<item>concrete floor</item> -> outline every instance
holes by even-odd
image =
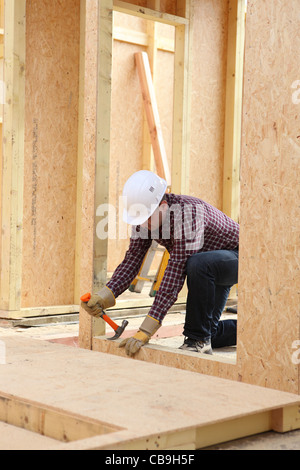
[[[248,450],[246,451],[255,450],[253,451],[262,450],[300,450],[300,430],[297,431],[289,432],[285,434],[279,434],[272,432],[265,433],[247,438],[237,440],[204,449],[202,450]]]
[[[78,321],[61,323],[54,323],[47,325],[40,324],[40,326],[28,327],[12,327],[0,321],[0,336],[4,337],[14,335],[19,335],[23,337],[63,343],[73,347],[78,347],[77,339],[79,326]],[[230,442],[209,448],[205,450],[300,450],[300,430],[284,434],[271,433],[272,432]],[[168,346],[176,349],[182,344],[183,340],[181,333],[184,321],[184,312],[176,312],[168,314],[164,322],[165,330],[169,332],[166,334],[162,331],[161,335],[154,338],[151,342]],[[215,355],[230,357],[233,361],[236,356],[236,348],[224,348],[226,349],[213,351]],[[132,318],[128,318],[129,324],[127,328],[128,331],[137,329],[144,318],[138,317]],[[120,319],[115,318],[115,322],[120,322]],[[224,314],[224,318],[229,315]]]

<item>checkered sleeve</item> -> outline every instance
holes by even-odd
[[[186,267],[187,257],[185,247],[185,240],[177,240],[170,256],[169,262],[164,274],[160,287],[157,293],[153,304],[150,310],[149,315],[161,323],[166,315],[169,309],[173,306],[177,299],[179,294],[183,287],[186,275]]]
[[[116,298],[124,292],[130,287],[131,282],[135,279],[138,274],[143,261],[147,252],[151,245],[152,241],[148,239],[143,239],[139,237],[135,238],[131,238],[129,248],[122,263],[118,266],[113,275],[111,279],[107,284],[107,286],[113,293]]]

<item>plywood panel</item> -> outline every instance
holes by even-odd
[[[191,6],[193,11],[194,19],[192,46],[192,61],[191,65],[192,81],[191,129],[190,188],[191,195],[202,198],[222,210],[222,184],[223,172],[225,109],[226,65],[227,41],[228,4],[222,0],[213,1],[209,0],[193,0]]]
[[[74,273],[77,149],[78,117],[79,48],[80,0],[53,1],[39,0],[29,0],[27,4],[26,65],[26,104],[24,190],[24,227],[22,307],[72,304],[74,300]]]
[[[299,393],[299,365],[292,362],[292,342],[300,339],[299,296],[300,275],[299,266],[299,243],[300,225],[298,200],[300,196],[299,171],[300,152],[299,133],[299,105],[293,102],[293,82],[299,78],[299,55],[300,41],[299,32],[300,10],[298,2],[283,1],[279,2],[253,1],[248,2],[244,102],[241,189],[242,193],[241,210],[241,245],[239,307],[241,311],[239,331],[240,344],[239,359],[243,364],[242,377],[273,388],[290,389]]]
[[[11,396],[14,400],[29,404],[25,412],[30,416],[30,409],[39,408],[50,410],[65,417],[76,418],[83,421],[109,425],[111,432],[71,443],[53,445],[52,449],[145,449],[160,450],[190,444],[197,448],[253,433],[270,430],[274,426],[280,426],[279,415],[285,414],[285,425],[297,429],[300,425],[298,417],[300,398],[294,395],[209,376],[96,352],[86,351],[40,341],[6,336],[0,339],[5,341],[7,352],[7,364],[1,366],[0,383],[0,396]],[[53,421],[54,428],[62,422],[59,418]],[[44,448],[50,448],[52,444],[46,443]],[[141,416],[147,416],[147,420],[141,420]]]
[[[44,449],[48,446],[50,447],[55,445],[56,441],[52,439],[31,432],[23,429],[0,422],[0,451],[9,450],[22,450],[26,451],[30,450],[34,451]]]

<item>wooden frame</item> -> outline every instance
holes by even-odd
[[[65,366],[74,363],[74,350],[68,347],[5,336],[7,364],[2,364],[4,373],[0,375],[1,419],[23,426],[27,423],[34,430],[39,429],[40,419],[45,417],[50,429],[58,439],[79,437],[73,431],[82,426],[85,439],[57,446],[61,449],[194,449],[255,433],[273,430],[281,432],[299,428],[300,360],[299,340],[300,336],[298,287],[300,282],[298,264],[299,221],[295,193],[299,189],[298,166],[300,154],[298,138],[298,101],[293,99],[294,85],[299,78],[298,53],[300,44],[297,22],[293,21],[299,12],[296,3],[285,0],[275,3],[252,0],[248,2],[249,13],[246,31],[245,77],[242,129],[240,271],[238,345],[236,363],[148,345],[142,348],[134,360],[126,357],[123,349],[99,336],[104,330],[101,320],[95,324],[81,312],[80,327],[81,345],[103,354],[80,350],[76,351],[77,377],[88,376],[89,392],[86,396],[86,384],[74,388],[74,372]],[[1,307],[20,315],[20,284],[22,277],[20,258],[22,247],[23,142],[24,62],[24,0],[8,0],[6,14],[12,29],[7,51],[6,76],[8,105],[4,119],[5,150],[3,169],[3,197],[6,203],[2,213],[2,256],[6,257],[1,272]],[[89,135],[89,106],[81,103],[83,145],[80,166],[82,170],[82,216],[79,224],[85,235],[90,233],[98,205],[106,201],[108,196],[110,83],[113,4],[111,0],[100,0],[97,18],[99,22],[97,60],[92,70],[83,67],[81,83],[88,97],[95,97],[97,116]],[[77,254],[84,253],[78,264],[81,276],[78,292],[101,287],[106,281],[107,242],[99,241],[94,231],[90,237],[77,236]],[[184,157],[183,148],[188,149],[188,90],[187,66],[176,59],[178,101],[174,110],[182,125],[176,124],[174,130],[176,145],[172,175],[177,185],[175,190],[181,192],[187,185],[186,178],[180,171]],[[139,7],[139,14],[177,23],[176,50],[183,60],[182,50],[189,50],[187,32],[189,20]],[[87,139],[94,134],[95,181],[87,181],[85,174]],[[131,387],[126,413],[119,413],[120,393],[113,386],[112,369],[119,382],[119,388]],[[83,62],[90,60],[89,51],[81,42]],[[96,399],[103,392],[110,395],[110,403]],[[140,416],[149,412],[149,405],[152,410],[148,421],[141,424]],[[58,431],[57,424],[68,427],[68,436]],[[46,371],[37,388],[36,372]],[[11,411],[11,405],[18,407],[17,414]],[[89,188],[104,183],[94,192]],[[137,7],[131,6],[130,11],[137,12]],[[24,411],[25,421],[19,418]],[[99,369],[103,380],[99,383]],[[125,7],[118,1],[117,8]],[[86,23],[93,18],[86,16]]]
[[[23,196],[24,134],[24,114],[25,78],[25,0],[6,0],[5,5],[5,23],[4,27],[5,33],[5,64],[4,77],[6,88],[6,103],[4,107],[3,134],[2,196],[2,213],[1,222],[2,226],[1,245],[1,285],[0,310],[19,312],[21,307],[21,294],[22,262],[21,258],[22,246]]]
[[[14,319],[37,316],[74,313],[79,311],[79,298],[69,299],[63,304],[64,300],[49,302],[35,302],[33,299],[30,307],[25,304],[24,279],[29,273],[28,264],[24,266],[24,259],[31,259],[25,249],[30,245],[28,226],[31,224],[29,218],[32,214],[31,226],[33,232],[36,219],[36,202],[41,202],[41,188],[38,196],[36,184],[41,175],[41,168],[34,167],[35,161],[42,155],[37,155],[39,141],[47,139],[45,131],[39,137],[35,130],[30,130],[32,123],[32,115],[37,114],[46,107],[41,101],[41,95],[28,98],[30,94],[41,89],[39,85],[30,88],[32,75],[28,80],[28,63],[31,72],[35,65],[32,66],[32,43],[40,39],[38,65],[42,55],[47,64],[57,49],[59,54],[61,50],[61,45],[53,33],[49,44],[39,30],[40,38],[32,37],[31,23],[27,14],[32,20],[32,10],[27,2],[18,0],[14,2],[5,2],[4,14],[5,18],[5,70],[6,102],[4,106],[3,141],[3,169],[1,173],[2,208],[1,235],[2,252],[1,257],[0,314],[1,318]],[[69,98],[68,106],[76,107],[76,89],[71,86],[67,91]],[[57,80],[61,80],[65,71],[64,77],[72,76],[71,71],[64,70],[65,64],[58,65],[59,60],[55,63],[60,69],[60,76]],[[48,65],[44,71],[45,75],[41,79],[49,77],[46,87],[52,84]],[[28,113],[28,101],[40,104]],[[57,100],[64,107],[65,99],[58,96]],[[47,22],[44,32],[46,36],[51,27]],[[32,202],[29,201],[28,193],[32,187]],[[59,149],[64,159],[67,152],[63,149]],[[28,175],[28,168],[32,162],[32,174]],[[70,57],[70,62],[76,68],[75,61]],[[75,272],[75,292],[78,277]],[[37,292],[32,281],[32,292]],[[77,48],[72,43],[72,49],[76,52]],[[76,123],[75,118],[72,125],[74,130]],[[53,120],[49,127],[54,128],[51,124],[59,120]],[[64,9],[66,3],[58,6]],[[62,54],[64,58],[68,58],[68,54]],[[26,24],[29,20],[29,33]],[[58,85],[58,90],[65,88]],[[47,170],[42,173],[47,176]],[[73,271],[69,279],[74,276]],[[68,32],[67,27],[63,32]]]
[[[244,77],[245,77],[242,136],[242,145],[243,165],[241,171],[241,185],[242,189],[241,204],[240,270],[239,289],[239,314],[237,362],[233,363],[186,354],[152,346],[145,346],[138,354],[136,359],[143,360],[254,384],[291,392],[296,394],[300,394],[300,364],[292,359],[294,351],[292,345],[298,343],[300,335],[297,309],[298,303],[292,292],[296,281],[283,253],[289,254],[290,264],[295,267],[294,259],[297,243],[295,238],[293,243],[282,233],[284,243],[283,252],[278,249],[278,240],[271,236],[277,224],[277,216],[287,221],[291,216],[288,210],[282,214],[281,207],[276,202],[280,195],[282,186],[272,184],[266,164],[271,166],[272,151],[276,153],[285,169],[285,176],[274,168],[277,179],[284,180],[285,187],[297,186],[293,165],[293,153],[297,152],[297,146],[290,151],[291,140],[295,134],[295,103],[284,91],[277,111],[285,124],[284,133],[278,141],[277,125],[272,129],[277,118],[274,113],[273,88],[282,89],[284,82],[286,90],[290,90],[296,78],[297,65],[293,59],[296,55],[297,45],[296,33],[289,22],[294,37],[293,50],[283,79],[278,62],[278,80],[270,88],[269,92],[253,100],[253,93],[257,93],[258,81],[266,80],[265,69],[266,61],[256,62],[257,54],[261,53],[268,54],[268,49],[262,50],[263,44],[272,37],[267,35],[274,24],[283,29],[287,27],[288,16],[293,14],[289,9],[288,2],[283,3],[289,15],[282,15],[278,4],[271,12],[268,7],[259,8],[259,2],[253,0],[248,3],[249,14],[246,31],[247,40]],[[238,131],[240,124],[239,111],[241,104],[241,83],[234,79],[234,84],[228,84],[228,90],[235,90],[234,94],[239,97],[237,109],[233,112],[233,130],[227,133],[227,140],[230,134],[234,136],[234,151],[227,151],[226,158],[231,175],[238,173],[236,164],[232,165],[238,155],[239,143]],[[279,266],[274,258],[275,254],[280,262],[280,271],[291,280],[289,286],[283,290],[290,300],[289,311],[281,318],[280,313],[286,310],[285,301],[281,295],[274,296],[274,289],[280,292],[280,279],[269,270],[271,265]],[[91,349],[119,355],[125,355],[116,343],[107,342],[102,337],[93,337]],[[266,188],[268,188],[268,205],[253,205],[253,189],[254,185],[256,198],[260,195],[266,200]],[[256,172],[260,161],[252,157],[257,154],[263,156],[264,166],[262,174]],[[238,183],[238,178],[230,176],[229,183],[231,194]],[[261,30],[261,15],[265,20],[265,24],[269,25],[264,35]],[[227,102],[232,109],[232,93],[228,91]],[[267,219],[271,232],[267,234],[263,223]],[[279,52],[286,59],[283,43],[280,43]],[[243,12],[239,9],[238,22],[239,26],[243,20]],[[263,143],[257,143],[257,133],[258,125],[261,130],[259,137]],[[267,110],[266,121],[261,122],[261,114]],[[250,113],[258,113],[254,120],[249,119]],[[242,33],[237,33],[239,44],[242,37]],[[292,212],[297,220],[294,207],[292,203]],[[274,212],[269,213],[268,207],[272,207]],[[283,154],[281,158],[279,151],[279,146]],[[175,165],[177,172],[179,167],[177,162]],[[183,187],[179,182],[177,189]],[[272,205],[272,194],[275,201]],[[260,41],[261,35],[265,38]],[[251,277],[255,273],[255,279]],[[280,353],[276,352],[279,347]]]
[[[244,62],[245,26],[245,19],[246,11],[245,0],[230,0],[229,5],[229,13],[227,67],[226,88],[226,107],[225,130],[224,155],[223,186],[223,211],[235,221],[239,222],[240,188],[240,168],[242,117],[243,68]]]
[[[187,121],[186,117],[189,103],[188,92],[187,57],[186,52],[189,46],[189,20],[184,16],[186,5],[185,1],[181,3],[181,12],[183,16],[177,16],[161,13],[148,8],[142,9],[137,6],[118,1],[112,3],[108,1],[107,8],[105,2],[100,2],[100,7],[109,15],[108,11],[117,11],[173,25],[176,31],[175,50],[175,83],[174,96],[177,97],[174,104],[173,157],[173,165],[171,170],[172,188],[177,191],[180,187],[180,192],[187,190],[188,182],[188,154]],[[92,321],[86,317],[85,313],[81,312],[79,343],[83,347],[92,348],[92,338],[100,334],[101,328],[104,335],[105,325],[102,320]],[[99,64],[102,56],[107,64],[107,76],[110,76],[112,45],[111,40],[113,36],[112,21],[111,16],[106,23],[106,34],[99,38],[98,51],[99,55],[98,60]],[[106,283],[106,272],[104,267],[107,250],[107,242],[98,240],[95,234],[94,243],[103,254],[103,265],[94,267],[94,278],[98,277],[97,285],[90,286],[85,290],[95,289]],[[96,166],[95,182],[103,179],[103,170],[105,168],[104,181],[107,181],[109,164],[109,138],[107,133],[107,144],[106,151],[102,154],[103,162],[98,171]],[[103,91],[98,87],[98,99],[106,99],[102,104],[105,110],[109,108],[111,92],[109,79],[107,79],[107,92]],[[95,207],[106,201],[107,203],[108,186],[95,202]],[[132,303],[136,306],[144,305],[148,302],[144,300]],[[149,306],[154,299],[148,299]],[[105,41],[105,45],[101,46],[101,40]],[[185,171],[180,171],[182,165]],[[120,308],[119,301],[116,308]],[[128,302],[125,308],[129,308]]]
[[[85,47],[85,16],[87,4],[84,0],[80,2],[81,14],[81,61],[79,107],[77,189],[76,220],[76,235],[74,297],[73,302],[68,305],[43,305],[39,304],[28,307],[22,305],[22,278],[26,273],[22,273],[23,237],[24,227],[22,223],[23,214],[22,209],[24,198],[22,187],[24,183],[22,179],[24,174],[24,142],[25,68],[25,46],[26,42],[25,7],[26,3],[19,0],[15,2],[9,2],[5,12],[7,17],[6,40],[6,55],[5,60],[7,67],[6,76],[13,71],[9,68],[11,47],[16,48],[13,54],[14,60],[14,68],[17,67],[17,56],[23,56],[20,64],[22,74],[14,74],[11,92],[17,92],[18,101],[14,103],[10,98],[5,106],[7,115],[4,125],[4,157],[10,165],[18,165],[10,171],[15,181],[11,180],[9,167],[4,161],[3,186],[3,201],[9,198],[10,202],[4,206],[2,217],[2,244],[1,297],[0,310],[2,318],[15,319],[34,316],[62,314],[78,312],[80,293],[86,283],[81,280],[82,274],[82,215],[83,205],[82,193],[85,189],[82,177],[85,163],[84,142],[86,135],[86,128],[84,124],[85,106],[83,98],[87,92],[86,84],[88,77],[93,73],[86,68],[85,60],[89,52]],[[122,11],[128,7],[132,14],[139,15],[169,24],[181,25],[175,29],[183,31],[188,23],[187,19],[182,17],[158,12],[148,8],[142,14],[136,6],[116,1],[115,10]],[[108,176],[108,167],[106,163],[109,151],[109,140],[105,135],[109,130],[97,133],[97,155],[103,159],[96,164],[101,167],[101,177],[105,168]],[[107,251],[107,245],[100,243],[95,236],[95,273],[104,268],[103,280],[106,274],[105,259]],[[107,82],[107,89],[102,92],[102,88],[98,87],[98,102],[104,95],[106,100],[98,103],[101,111],[106,102],[107,113],[105,122],[109,122],[110,102],[110,76]],[[18,139],[18,147],[14,145],[16,159],[11,160],[12,150],[8,133],[15,133],[11,126],[19,126]],[[105,202],[108,190],[108,178],[105,178],[107,185],[101,185],[101,192],[95,196],[96,208],[101,203]],[[105,52],[100,45],[98,65],[101,69],[106,66],[108,48]],[[155,44],[159,48],[166,48],[171,50],[175,47],[170,41],[166,41],[161,44]],[[183,71],[179,67],[177,72],[178,86],[182,87]],[[103,11],[112,11],[112,4],[108,3],[108,8],[102,0],[99,4]],[[181,185],[181,173],[173,169],[178,185]],[[103,21],[111,28],[111,19],[105,21],[100,13],[99,22]],[[176,122],[180,122],[183,109],[179,107]],[[100,286],[103,282],[101,273],[96,283]],[[9,122],[9,113],[12,113],[15,122]],[[188,178],[184,178],[183,188],[187,184]],[[16,184],[16,189],[11,192],[12,184]],[[175,135],[180,136],[180,128]],[[112,33],[108,31],[109,38]],[[20,22],[17,15],[21,16]],[[96,124],[96,129],[101,128]],[[90,61],[89,66],[92,69]]]
[[[299,363],[292,360],[295,345],[300,337],[298,302],[295,292],[299,281],[297,264],[298,220],[294,199],[295,189],[299,184],[296,178],[299,147],[297,121],[298,101],[292,99],[293,85],[298,79],[298,64],[299,36],[294,29],[295,22],[288,20],[298,13],[294,4],[284,0],[271,8],[268,4],[252,0],[248,4],[244,85],[244,104],[242,124],[241,209],[241,232],[239,294],[239,340],[236,365],[199,358],[187,359],[159,351],[159,361],[167,360],[169,365],[184,367],[195,367],[200,372],[299,393]],[[98,60],[92,69],[87,67],[86,60],[92,60],[82,38],[81,92],[83,87],[91,102],[81,101],[81,134],[84,138],[78,167],[83,173],[78,175],[78,213],[76,270],[81,276],[77,283],[76,294],[98,288],[106,282],[107,243],[97,239],[94,229],[97,206],[108,200],[108,195],[111,46],[113,9],[176,25],[175,61],[174,148],[172,174],[173,191],[178,193],[188,191],[189,121],[190,92],[189,55],[192,51],[190,34],[193,28],[193,0],[178,2],[177,16],[117,1],[100,0],[98,17],[100,26],[97,52]],[[7,0],[5,13],[6,63],[6,102],[3,126],[4,135],[2,177],[1,294],[1,317],[14,318],[53,313],[71,312],[79,307],[72,304],[22,309],[20,292],[22,279],[23,208],[24,122],[25,0]],[[105,331],[101,320],[95,325],[81,313],[80,330],[81,345],[90,348],[100,348],[99,336]],[[85,178],[87,165],[96,163],[96,182]],[[97,102],[97,120],[91,124],[89,110],[92,102]],[[241,90],[236,81],[227,87],[240,97]],[[229,168],[236,152],[228,151],[225,158]],[[236,130],[239,125],[239,110],[233,112]],[[277,48],[276,60],[270,55],[275,43]],[[225,135],[238,137],[239,133],[231,130]],[[239,173],[235,164],[229,178]],[[152,355],[149,346],[141,354]],[[87,148],[94,136],[94,148]],[[278,31],[285,32],[279,42]],[[227,91],[228,103],[232,105],[232,99]],[[85,155],[93,155],[89,162]],[[235,25],[234,17],[228,21]],[[266,28],[260,29],[263,20]],[[289,36],[288,55],[286,44]],[[285,227],[292,227],[291,234]],[[229,104],[226,111],[231,115]],[[234,148],[239,148],[238,140]]]
[[[190,6],[190,1],[177,2],[177,6],[178,16],[162,14],[158,11],[147,8],[140,8],[132,4],[127,4],[123,2],[115,1],[113,6],[114,10],[120,12],[173,25],[175,28],[175,42],[174,46],[175,56],[174,103],[173,136],[173,149],[171,174],[172,186],[172,191],[180,193],[188,193],[189,189],[190,120],[191,91],[190,57],[192,48],[191,42],[193,27],[193,10]],[[118,300],[116,309],[123,308],[123,302],[127,309],[135,307],[151,305],[154,299],[143,299],[137,301],[135,300],[129,303]],[[146,159],[149,163],[150,156]],[[233,43],[232,47],[236,47]]]

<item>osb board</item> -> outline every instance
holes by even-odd
[[[241,219],[239,297],[239,340],[238,359],[243,365],[242,379],[273,387],[300,393],[299,361],[292,361],[293,343],[300,340],[299,291],[300,280],[299,261],[299,243],[300,223],[298,202],[300,194],[299,164],[300,158],[299,119],[300,104],[294,98],[293,82],[299,79],[299,59],[300,39],[299,34],[300,10],[298,2],[283,1],[275,2],[252,0],[248,2],[246,44],[241,170]]]
[[[144,116],[144,109],[139,79],[134,58],[135,52],[147,51],[147,48],[135,44],[114,40],[113,48],[112,97],[111,140],[110,167],[110,182],[109,203],[115,208],[116,212],[112,212],[110,221],[111,235],[108,245],[108,271],[112,272],[124,258],[125,252],[128,247],[128,239],[129,227],[122,221],[122,212],[120,213],[120,200],[125,182],[134,172],[143,168]],[[172,151],[173,98],[174,53],[157,50],[156,71],[154,78],[156,96],[166,151],[171,169]],[[147,21],[136,17],[114,12],[114,27],[121,27],[130,31],[147,33]],[[159,25],[158,37],[172,37],[173,28],[167,25]]]
[[[42,450],[48,447],[54,446],[57,442],[55,440],[51,439],[33,432],[0,422],[0,451],[4,451],[8,450],[15,451],[22,450],[26,451],[31,450],[35,451],[38,450]]]
[[[203,356],[197,353],[184,351],[170,347],[152,344],[150,340],[150,343],[142,348],[134,357],[134,360],[143,361],[183,370],[216,376],[231,380],[236,380],[236,365],[234,359],[217,357],[215,355]],[[124,348],[119,348],[119,344],[121,343],[123,336],[120,340],[110,341],[104,337],[93,337],[93,350],[126,358],[126,353]]]
[[[224,131],[225,127],[225,104],[227,49],[228,3],[221,0],[212,1],[208,0],[192,0],[191,5],[193,17],[192,51],[191,72],[192,76],[191,111],[190,175],[194,175],[190,179],[190,194],[203,199],[222,210],[223,188]]]
[[[74,303],[74,284],[76,184],[78,124],[80,0],[51,1],[43,0],[29,0],[26,4],[26,83],[24,193],[22,305],[22,307],[65,305]]]
[[[248,428],[241,429],[238,425],[242,421],[246,427],[247,420],[255,424],[263,416],[264,429],[272,429],[275,410],[292,407],[297,408],[300,403],[299,397],[289,394],[186,371],[181,371],[176,369],[85,350],[75,350],[69,347],[36,340],[5,336],[0,339],[6,343],[6,365],[0,365],[0,394],[17,398],[45,407],[84,418],[88,418],[108,424],[121,430],[68,444],[45,444],[45,449],[91,449],[138,448],[136,444],[158,450],[171,444],[185,448],[188,444],[198,448],[207,443],[207,435],[200,432],[215,424],[219,432],[223,425],[230,424],[230,433],[222,436],[224,441],[233,435],[250,432]],[[251,432],[257,432],[255,425]]]

